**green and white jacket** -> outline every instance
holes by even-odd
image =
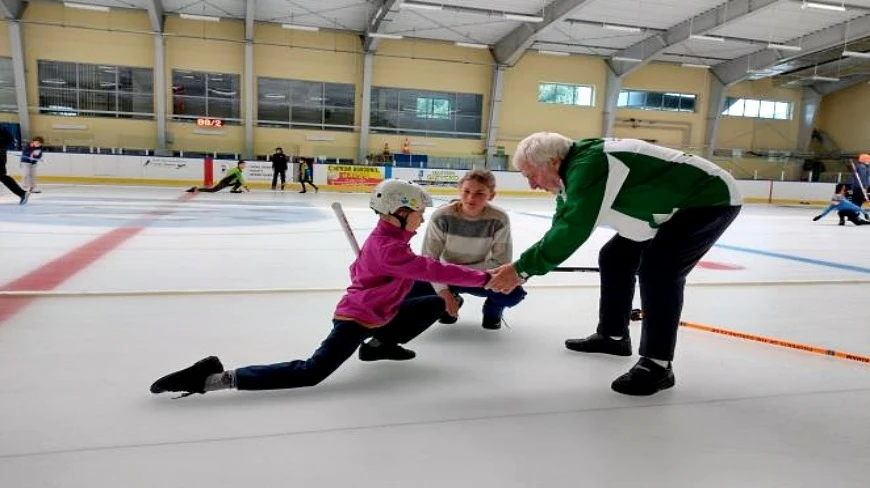
[[[742,206],[742,198],[736,181],[730,174],[711,162],[700,157],[633,139],[585,139],[574,143],[559,168],[564,190],[557,196],[557,204],[551,227],[542,239],[525,251],[515,263],[516,270],[521,276],[546,274],[573,254],[590,236],[597,226],[612,227],[620,236],[637,241],[645,241],[654,237],[659,227],[681,209],[714,206]]]

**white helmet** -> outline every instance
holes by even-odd
[[[378,184],[371,193],[370,200],[370,207],[375,211],[381,214],[388,215],[394,214],[399,208],[408,207],[416,211],[422,211],[427,207],[432,205],[432,200],[429,194],[420,186],[411,182],[399,179],[386,179]]]

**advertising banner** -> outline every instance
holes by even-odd
[[[375,186],[384,179],[382,167],[353,166],[347,165],[327,165],[327,184],[339,186]]]
[[[466,170],[434,169],[419,169],[412,181],[423,186],[456,187],[460,179],[466,172]]]

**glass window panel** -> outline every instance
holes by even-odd
[[[628,96],[628,102],[627,107],[632,108],[642,108],[645,106],[646,98],[647,93],[638,91],[629,91]]]
[[[399,113],[417,113],[418,109],[417,102],[418,98],[426,98],[427,92],[419,92],[416,90],[401,90],[399,93]]]
[[[342,84],[326,83],[324,87],[324,97],[325,99],[323,103],[326,106],[338,107],[353,108],[355,104],[355,98],[354,85]]]
[[[575,104],[583,106],[590,106],[594,105],[593,100],[594,91],[592,87],[586,86],[576,86],[575,89]]]
[[[240,119],[238,100],[214,98],[209,97],[207,100],[207,116],[210,117],[224,119]]]
[[[324,123],[330,125],[339,125],[352,127],[354,124],[354,110],[351,108],[339,108],[329,107],[324,110]]]
[[[10,89],[6,88],[0,88],[0,111],[17,111],[17,104],[16,93],[14,88]]]
[[[239,87],[239,76],[230,74],[209,73],[207,76],[207,83],[208,97],[231,99],[236,99],[240,98]]]
[[[64,115],[68,115],[73,116],[77,115],[77,109],[78,105],[77,98],[77,92],[73,90],[45,88],[40,88],[39,93],[39,100],[40,112],[45,114]]]
[[[458,117],[456,120],[456,131],[462,133],[468,133],[478,135],[481,131],[481,117]]]
[[[128,92],[153,95],[153,71],[149,68],[133,68],[119,67],[118,76],[118,89],[124,92]]]
[[[77,86],[77,70],[76,63],[72,63],[51,61],[38,60],[38,69],[39,85],[47,87],[75,89]]]
[[[153,103],[153,96],[150,94],[136,94],[120,93],[118,96],[118,111],[121,112],[152,114],[154,110]]]
[[[786,102],[775,102],[775,109],[774,118],[784,120],[790,119],[791,115],[790,116],[791,109],[790,111],[791,104]]]
[[[758,117],[759,115],[760,101],[753,99],[744,99],[744,110],[743,115],[746,117]]]
[[[296,123],[323,125],[323,110],[319,107],[313,107],[293,106],[291,109],[291,122]]]
[[[472,94],[464,94],[460,93],[456,95],[456,100],[455,105],[456,113],[465,116],[480,116],[482,113],[482,103],[483,99],[482,95]]]
[[[78,64],[78,88],[89,90],[111,91],[113,92],[117,90],[117,74],[118,68],[115,66],[102,65]]]
[[[277,102],[267,100],[258,102],[258,119],[261,120],[290,122],[290,107],[289,103],[277,101]]]
[[[197,97],[177,96],[173,98],[173,114],[178,115],[186,115],[194,118],[207,116],[206,103],[206,97]]]
[[[771,101],[767,101],[761,100],[759,107],[759,118],[773,118],[775,109],[775,102]]]
[[[734,116],[744,116],[745,100],[743,99],[730,99],[731,102],[725,112],[727,115]]]
[[[655,110],[661,110],[663,107],[664,94],[657,92],[646,92],[646,100],[643,106],[643,108]]]
[[[371,125],[373,126],[394,128],[398,127],[399,115],[398,111],[378,111],[372,113],[372,118]]]
[[[682,111],[695,112],[696,96],[688,94],[682,94],[680,101],[680,105],[679,109]]]
[[[664,93],[662,100],[662,109],[668,111],[678,111],[680,108],[680,100],[683,96],[681,94],[673,93]]]
[[[206,96],[206,78],[204,73],[185,70],[173,70],[172,73],[173,94],[188,96]]]
[[[258,80],[258,99],[275,103],[284,102],[289,103],[290,100],[289,95],[290,94],[289,83],[285,80],[261,77]]]
[[[80,111],[109,111],[113,112],[117,111],[117,101],[116,92],[84,91],[79,91],[78,95],[79,103],[78,107]]]
[[[418,113],[414,112],[403,111],[399,113],[399,121],[398,128],[404,129],[424,131],[427,129],[426,118],[422,118],[418,116]]]
[[[0,88],[14,86],[14,74],[12,62],[12,58],[4,58],[0,57]]]
[[[388,110],[397,111],[399,106],[399,94],[397,90],[382,88],[372,88],[372,111],[383,110]]]
[[[621,90],[618,96],[617,106],[619,107],[623,107],[627,106],[628,102],[628,92],[624,90]]]
[[[324,99],[323,94],[323,84],[303,81],[293,80],[290,86],[292,91],[291,98],[291,104],[312,107],[322,105]]]

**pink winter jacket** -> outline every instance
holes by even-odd
[[[412,253],[409,242],[416,233],[407,231],[379,219],[378,224],[365,242],[358,257],[350,266],[351,284],[335,309],[335,317],[354,320],[367,327],[374,328],[386,325],[397,313],[400,305],[416,280],[471,287],[482,287],[488,280],[488,273],[461,266],[445,263]]]

